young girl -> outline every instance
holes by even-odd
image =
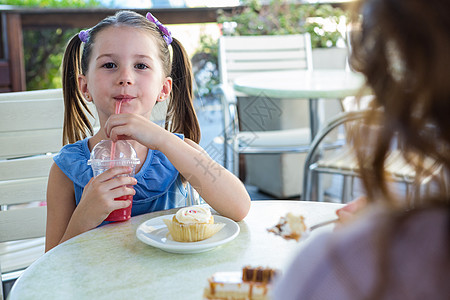
[[[66,145],[55,158],[50,172],[47,193],[47,218],[46,251],[66,240],[100,225],[113,210],[128,207],[131,201],[118,201],[113,198],[134,194],[131,216],[185,205],[186,191],[180,178],[186,179],[209,205],[221,214],[238,221],[245,217],[250,207],[250,198],[243,185],[235,176],[213,161],[199,145],[200,130],[192,102],[192,73],[189,60],[183,47],[160,22],[149,13],[146,17],[130,11],[123,11],[105,19],[87,31],[83,31],[71,39],[65,52],[63,66],[63,84],[65,112],[63,140]],[[127,167],[114,167],[94,178],[91,168],[87,164],[91,150],[99,142],[106,139],[116,141],[120,139],[128,140],[136,151],[141,163],[136,170],[136,177],[119,176],[130,173],[131,169]],[[156,102],[169,101],[166,130],[150,121],[151,112]],[[93,135],[92,127],[83,111],[86,107],[86,101],[95,103],[101,129],[91,137],[87,137],[86,131]],[[117,101],[121,101],[121,114],[114,114]]]
[[[355,136],[354,140],[366,196],[358,199],[339,211],[340,220],[353,219],[333,233],[321,235],[304,247],[276,285],[273,299],[287,300],[304,299],[450,299],[450,202],[448,186],[444,184],[437,185],[427,192],[419,190],[421,181],[430,174],[422,164],[425,158],[432,158],[448,173],[450,166],[450,22],[448,16],[450,1],[434,0],[360,0],[353,18],[360,28],[352,37],[352,66],[365,75],[367,83],[374,93],[375,105],[363,121],[368,126],[380,126],[381,130]],[[416,156],[420,160],[408,160],[415,166],[417,194],[406,201],[398,196],[388,184],[385,168],[387,154],[393,142],[400,143],[405,159]],[[367,140],[375,142],[372,151],[367,151]],[[384,112],[382,118],[378,118],[380,110]]]

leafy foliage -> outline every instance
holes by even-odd
[[[27,90],[45,89],[52,88],[59,88],[62,86],[61,79],[61,72],[60,68],[62,61],[65,46],[68,41],[74,34],[78,32],[78,29],[64,29],[59,28],[55,29],[24,30],[23,34],[24,42],[24,54]]]
[[[335,8],[330,5],[315,5],[309,4],[299,5],[292,2],[294,1],[277,0],[273,0],[267,5],[262,5],[260,0],[247,0],[242,3],[247,7],[234,9],[230,14],[223,13],[219,16],[218,23],[222,24],[222,30],[224,35],[276,35],[293,34],[309,32],[311,36],[311,43],[313,48],[322,48],[336,46],[337,41],[342,38],[341,34],[338,30],[330,31],[325,30],[323,22],[319,22],[326,19],[330,22],[336,24],[340,22],[341,17],[346,15],[344,11],[339,8]],[[214,86],[219,83],[218,60],[217,56],[218,48],[218,42],[204,37],[200,41],[200,46],[194,55],[193,60],[193,64],[194,68],[197,72],[195,76],[197,84],[197,93],[201,96],[206,97],[211,96]]]
[[[195,90],[196,96],[202,98],[206,98],[210,96],[213,89],[219,82],[218,57],[218,45],[217,41],[213,39],[209,36],[204,34],[200,36],[200,45],[191,60],[193,68],[194,78],[196,83]]]
[[[90,7],[99,6],[100,2],[96,0],[1,0],[0,4],[3,4],[16,6],[39,7]]]
[[[223,13],[219,18],[219,23],[224,24],[224,34],[233,35],[274,35],[293,34],[309,32],[311,36],[312,48],[322,48],[336,46],[337,41],[342,37],[339,31],[335,30],[331,31],[326,30],[324,23],[320,21],[325,20],[336,25],[339,24],[341,17],[346,15],[342,9],[325,4],[306,4],[300,5],[293,2],[278,0],[272,0],[268,5],[264,6],[257,0],[248,0],[244,3],[248,6],[239,12],[237,9],[228,14]]]
[[[31,90],[55,88],[59,88],[62,86],[61,79],[61,65],[64,51],[67,43],[73,35],[77,33],[81,29],[57,28],[45,28],[41,29],[25,29],[23,32],[23,38],[26,79],[27,90]],[[66,7],[77,7],[81,8],[99,6],[100,2],[96,0],[2,0],[2,4],[32,7],[53,7],[57,8]]]

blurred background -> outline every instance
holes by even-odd
[[[337,1],[225,0],[46,0],[0,0],[1,35],[0,64],[0,92],[61,88],[61,63],[65,46],[72,36],[101,20],[100,16],[112,15],[117,9],[131,9],[143,14],[150,9],[169,28],[174,36],[182,42],[191,58],[195,79],[194,85],[195,105],[202,130],[201,146],[206,149],[215,160],[221,163],[223,154],[223,129],[220,98],[215,92],[215,88],[219,83],[218,56],[218,40],[221,35],[273,35],[292,34],[308,32],[311,36],[314,68],[345,68],[347,50],[346,46],[347,12],[349,1]],[[17,42],[23,52],[23,58],[12,50],[7,50],[10,16],[21,16],[15,32],[22,34],[22,40]],[[249,186],[249,189],[257,199],[272,198]],[[72,23],[68,21],[58,25],[57,14],[75,19]],[[13,62],[13,56],[18,59],[20,63]],[[86,23],[80,22],[85,17]],[[245,182],[245,176],[240,178]]]

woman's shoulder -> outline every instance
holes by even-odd
[[[333,239],[333,243],[334,251],[349,259],[359,256],[368,259],[368,257],[360,254],[362,250],[369,255],[376,257],[383,255],[382,251],[387,250],[390,254],[392,260],[396,263],[410,263],[416,260],[418,254],[421,257],[428,257],[435,254],[443,257],[448,255],[438,250],[430,250],[434,247],[450,250],[444,245],[445,237],[448,233],[445,225],[450,221],[450,216],[447,209],[431,208],[426,208],[402,212],[395,212],[379,208],[375,208],[368,212],[353,224],[351,224],[346,228],[337,231]],[[384,245],[384,250],[379,246]],[[381,249],[377,252],[373,249]]]
[[[321,298],[333,295],[333,299],[348,299],[358,295],[362,298],[370,293],[381,272],[395,273],[395,280],[409,286],[412,282],[424,283],[423,278],[428,276],[431,280],[442,269],[442,265],[450,260],[446,238],[448,234],[448,229],[446,225],[450,220],[448,210],[442,209],[424,209],[403,217],[388,211],[377,208],[369,211],[354,222],[331,233],[322,234],[310,241],[296,257],[288,271],[287,276],[276,289],[276,293],[289,300],[292,295],[306,295],[303,293],[311,293]],[[420,293],[426,290],[440,287],[433,284],[418,285],[410,289],[412,293]],[[402,292],[403,287],[397,286],[389,289],[389,295],[396,295]],[[287,278],[298,278],[298,285],[292,287],[292,281]],[[349,286],[357,286],[359,290],[348,289]],[[337,281],[342,282],[336,286]],[[316,283],[320,280],[320,286]],[[328,289],[333,285],[334,289]]]

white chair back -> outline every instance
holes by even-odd
[[[297,70],[312,69],[312,58],[310,37],[308,33],[303,34],[285,35],[245,36],[222,36],[219,41],[219,65],[221,82],[232,84],[237,77],[251,73],[271,71]]]
[[[62,146],[63,112],[64,108],[62,90],[58,89],[7,93],[0,94],[0,234],[0,264],[2,275],[2,280],[15,280],[19,274],[35,260],[44,253],[46,218],[46,190],[49,171],[53,162],[52,158],[59,151]],[[91,104],[90,107],[95,115],[95,107]],[[95,120],[91,118],[95,128]]]
[[[274,71],[313,70],[310,35],[306,33],[291,35],[239,36],[222,36],[219,41],[219,68],[221,85],[224,128],[224,136],[223,165],[239,177],[239,160],[240,154],[252,154],[251,156],[246,155],[246,174],[249,179],[248,183],[281,198],[299,195],[304,158],[310,142],[309,118],[307,101],[291,101],[296,99],[277,99],[272,100],[265,97],[249,97],[243,93],[235,92],[232,87],[235,79],[241,76]],[[267,106],[283,113],[284,117],[274,117],[266,120],[264,129],[251,116],[255,113],[248,107],[254,107]],[[271,169],[276,168],[280,174],[279,178],[288,177],[293,184],[288,185],[283,182],[265,182],[261,163],[257,161],[259,157],[254,154],[265,154],[264,161],[268,163],[263,167]],[[287,117],[292,111],[299,112],[294,118]]]

